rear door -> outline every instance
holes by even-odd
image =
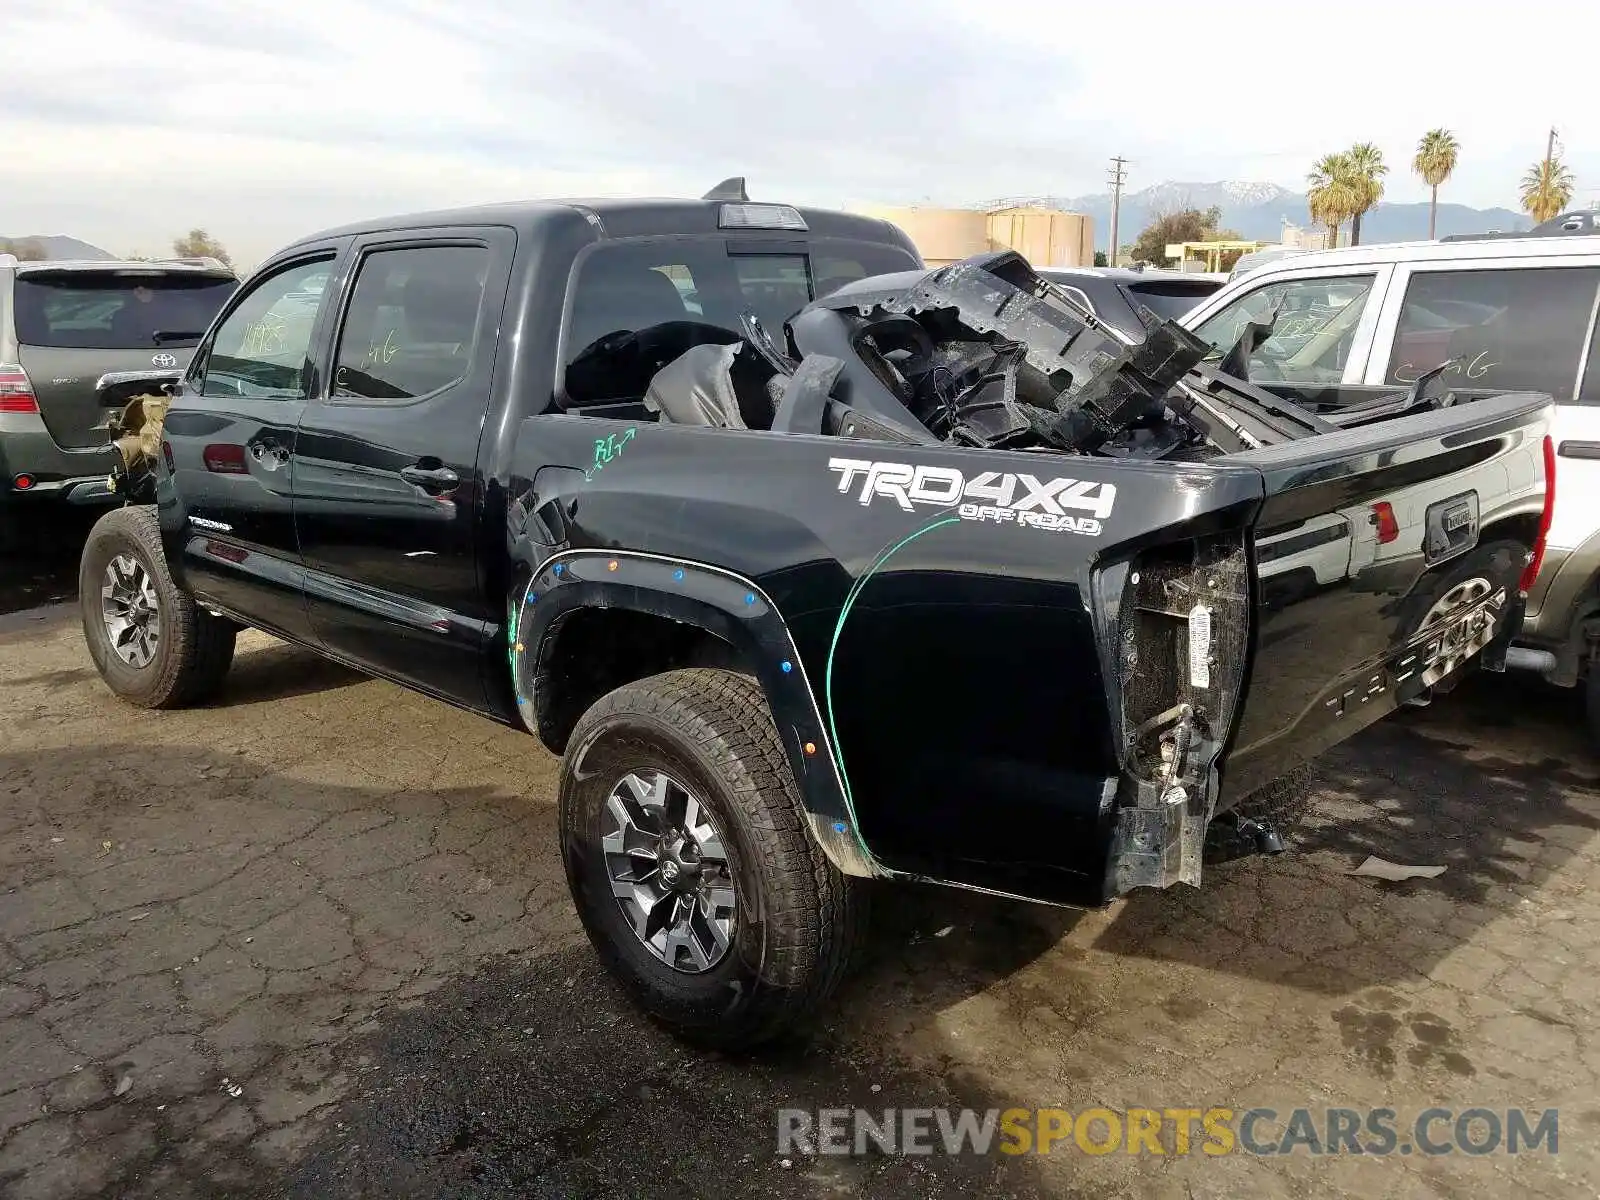
[[[105,372],[176,367],[187,363],[194,347],[237,285],[233,276],[190,269],[120,267],[104,269],[29,267],[18,268],[13,287],[14,328],[19,346],[19,359],[32,384],[42,419],[56,443],[66,449],[99,448],[107,443],[106,412],[101,409],[94,384]]]
[[[1593,367],[1596,315],[1600,305],[1600,262],[1591,257],[1549,256],[1400,265],[1392,289],[1399,297],[1378,329],[1365,381],[1392,390],[1415,378],[1418,371],[1455,359],[1437,386],[1473,396],[1521,389],[1548,393],[1557,403],[1553,434],[1561,462],[1557,474],[1559,493],[1547,544],[1556,553],[1576,549],[1600,530],[1600,376]]]
[[[302,588],[302,568],[292,509],[293,455],[302,414],[325,369],[317,350],[327,320],[324,300],[344,243],[338,241],[302,251],[257,273],[232,302],[195,357],[163,427],[175,503],[160,506],[168,557],[179,563],[191,590],[263,627],[300,640],[310,636]]]
[[[323,645],[345,659],[474,709],[486,708],[482,664],[501,612],[485,598],[476,557],[484,479],[478,461],[516,236],[510,228],[478,227],[368,236],[356,243],[335,335],[332,373],[324,394],[306,411],[294,453],[295,511],[312,626]]]

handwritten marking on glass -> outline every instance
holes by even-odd
[[[1463,375],[1468,379],[1474,380],[1483,378],[1489,371],[1500,364],[1488,358],[1488,351],[1481,351],[1469,359],[1460,356],[1446,368],[1442,375]],[[1395,369],[1393,376],[1396,383],[1414,383],[1425,368],[1421,368],[1410,362],[1405,362]]]

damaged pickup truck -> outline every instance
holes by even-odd
[[[818,1006],[843,972],[871,878],[928,880],[1053,903],[1096,906],[1135,889],[1200,884],[1209,830],[1272,845],[1272,828],[1236,815],[1319,753],[1406,702],[1423,702],[1474,664],[1500,668],[1549,523],[1549,397],[1514,393],[1447,407],[1415,390],[1327,419],[1200,364],[1207,345],[1150,313],[1135,345],[1009,253],[926,269],[900,230],[864,217],[749,202],[737,180],[696,201],[527,203],[379,221],[307,238],[261,266],[217,318],[182,379],[107,379],[107,389],[162,391],[160,434],[131,419],[116,485],[130,503],[96,525],[80,567],[84,636],[115,693],[151,708],[200,702],[223,682],[239,626],[256,626],[357,668],[530,731],[562,758],[559,841],[575,904],[600,956],[646,1010],[687,1039],[732,1048],[772,1038]]]

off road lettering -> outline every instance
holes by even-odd
[[[828,469],[838,473],[838,492],[853,495],[861,506],[888,501],[909,513],[921,506],[954,507],[961,519],[1096,536],[1102,531],[1102,521],[1111,515],[1117,491],[1112,483],[1063,477],[1042,479],[1027,473],[982,472],[969,478],[955,468],[832,457]]]

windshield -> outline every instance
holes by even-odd
[[[1333,384],[1342,380],[1355,339],[1355,333],[1373,282],[1372,274],[1283,280],[1257,287],[1211,315],[1193,331],[1214,346],[1207,359],[1216,362],[1236,343],[1249,323],[1266,321],[1277,315],[1271,332],[1249,358],[1249,378],[1256,383]]]
[[[190,273],[142,273],[134,275],[100,271],[20,272],[14,282],[15,331],[23,346],[66,348],[121,349],[194,346],[238,283],[234,280]]]

